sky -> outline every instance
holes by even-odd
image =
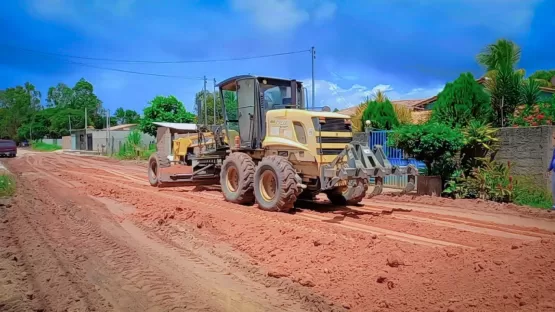
[[[233,0],[20,0],[0,2],[0,90],[30,81],[42,92],[44,101],[48,88],[60,82],[73,86],[81,77],[93,83],[97,95],[110,110],[122,107],[140,112],[157,95],[176,95],[191,112],[194,106],[194,94],[203,88],[202,76],[208,77],[207,90],[213,90],[213,80],[220,81],[239,74],[251,74],[301,80],[311,91],[311,46],[316,48],[315,79],[316,106],[327,106],[340,109],[356,105],[378,90],[385,91],[390,99],[420,99],[436,95],[448,81],[454,80],[463,72],[471,72],[478,78],[484,71],[475,61],[475,56],[487,45],[501,38],[513,40],[522,48],[522,58],[519,66],[531,74],[534,70],[555,68],[555,0]],[[259,56],[297,51],[303,52],[278,56],[236,61],[210,61]],[[178,61],[182,63],[130,63],[113,60]],[[167,75],[179,77],[159,77],[122,72],[117,70]]]

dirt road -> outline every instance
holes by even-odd
[[[444,202],[442,206],[416,199],[382,197],[365,201],[363,206],[335,208],[322,199],[315,203],[301,203],[293,214],[267,213],[256,208],[227,203],[216,189],[169,188],[159,189],[148,186],[145,166],[94,157],[30,153],[3,162],[17,176],[18,192],[11,202],[0,206],[0,311],[233,311],[554,311],[555,303],[555,221],[551,214],[470,202]]]

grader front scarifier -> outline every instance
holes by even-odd
[[[171,141],[173,145],[173,157],[168,157],[169,148],[161,148],[149,159],[149,179],[152,186],[215,184],[219,182],[226,201],[248,205],[257,203],[259,208],[269,211],[289,211],[297,200],[313,200],[318,193],[325,193],[334,205],[358,204],[368,193],[369,179],[374,177],[375,185],[368,197],[381,194],[383,177],[390,175],[409,175],[409,182],[405,192],[414,189],[414,179],[418,172],[415,166],[399,167],[390,164],[381,146],[369,148],[366,142],[353,142],[350,116],[325,111],[310,111],[306,109],[302,84],[298,81],[245,75],[227,79],[218,85],[221,100],[224,104],[224,92],[236,92],[237,108],[232,111],[222,104],[223,125],[215,126],[209,132],[206,126],[158,123],[158,142]],[[195,134],[173,140],[176,135],[184,136],[186,132]]]

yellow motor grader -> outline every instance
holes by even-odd
[[[306,109],[302,83],[291,80],[243,75],[227,79],[218,85],[221,100],[224,104],[224,91],[236,92],[237,106],[232,113],[226,105],[222,105],[223,124],[208,131],[207,126],[158,123],[158,151],[150,157],[148,169],[150,184],[156,186],[220,184],[226,201],[241,204],[257,204],[261,209],[271,211],[289,211],[298,199],[311,200],[319,193],[325,193],[334,205],[358,204],[368,192],[369,178],[374,177],[376,182],[370,196],[381,193],[383,176],[392,175],[409,175],[409,182],[405,192],[414,189],[414,178],[418,173],[417,168],[412,165],[405,167],[392,166],[380,146],[369,148],[367,142],[353,142],[350,116],[326,111],[311,111]],[[173,142],[173,148],[161,148],[160,142]]]

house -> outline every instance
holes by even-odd
[[[412,111],[412,118],[414,123],[419,123],[427,120],[431,114],[434,105],[437,100],[438,96],[437,95],[432,97],[424,99],[414,100],[406,100],[390,101],[394,104],[404,106],[408,108]],[[545,99],[550,99],[555,93],[555,88],[540,87],[540,98]],[[355,114],[357,106],[356,106],[338,111],[338,113],[345,114],[351,116]],[[479,84],[484,85],[486,81],[487,77],[483,77],[476,80]],[[552,79],[555,80],[555,77]]]
[[[107,146],[111,147],[109,153],[116,153],[127,139],[127,137],[133,130],[137,128],[138,124],[125,124],[103,129],[95,129],[91,127],[87,129],[72,129],[71,132],[68,146],[63,146],[64,149],[75,150],[95,151],[104,154],[107,150]],[[155,138],[147,134],[141,133],[141,141],[143,145],[147,145],[150,143],[155,142]]]

